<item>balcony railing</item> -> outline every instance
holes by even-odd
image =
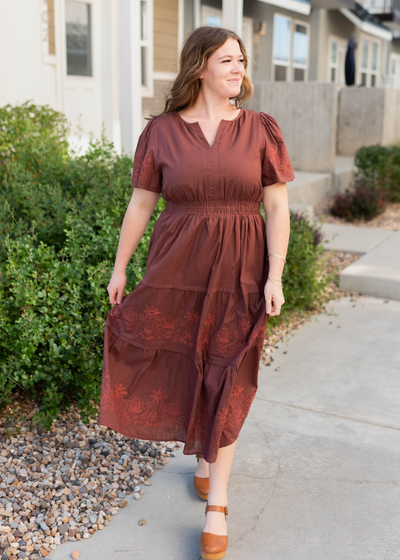
[[[371,13],[376,14],[380,13],[381,14],[388,14],[393,13],[397,11],[400,13],[400,0],[364,0],[363,7]]]

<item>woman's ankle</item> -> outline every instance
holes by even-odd
[[[208,498],[208,502],[206,502],[210,505],[216,505],[227,506],[228,502],[227,495],[222,493],[211,493],[211,491],[209,491]]]

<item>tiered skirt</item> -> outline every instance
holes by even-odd
[[[109,312],[105,326],[102,388],[98,423],[129,437],[157,441],[180,441],[185,443],[183,454],[202,453],[208,463],[216,460],[219,448],[235,442],[257,392],[259,365],[267,320],[264,288],[268,273],[265,221],[259,211],[259,201],[227,201],[179,202],[167,200],[165,208],[157,221],[150,241],[147,268],[142,281]]]

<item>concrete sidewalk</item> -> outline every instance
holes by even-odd
[[[231,560],[398,560],[400,547],[400,348],[398,341],[400,329],[400,302],[364,297],[353,301],[345,297],[328,305],[330,313],[316,316],[275,350],[273,366],[260,366],[258,391],[239,437],[228,487],[229,512],[228,521],[229,546],[225,558]],[[128,496],[128,506],[116,515],[110,525],[87,540],[62,544],[50,557],[56,560],[66,560],[74,549],[80,552],[79,560],[196,560],[200,559],[199,540],[203,528],[205,503],[198,498],[192,484],[196,463],[195,456],[186,456],[178,449],[178,456],[151,478],[152,485],[139,502]],[[138,526],[138,519],[146,518],[146,525]]]
[[[349,252],[360,254],[364,254],[374,249],[387,239],[393,235],[393,231],[380,229],[347,225],[342,225],[323,223],[321,229],[325,236],[326,242],[324,245],[326,249]]]
[[[328,250],[342,251],[360,254],[360,258],[341,271],[339,275],[339,284],[342,289],[372,296],[400,300],[400,231],[394,231],[363,227],[332,224],[322,224],[321,229],[324,235],[324,248]]]

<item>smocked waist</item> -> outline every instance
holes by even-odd
[[[233,201],[229,200],[209,201],[183,202],[179,202],[166,199],[165,210],[172,213],[197,214],[240,214],[244,215],[259,214],[260,202],[248,201]]]

